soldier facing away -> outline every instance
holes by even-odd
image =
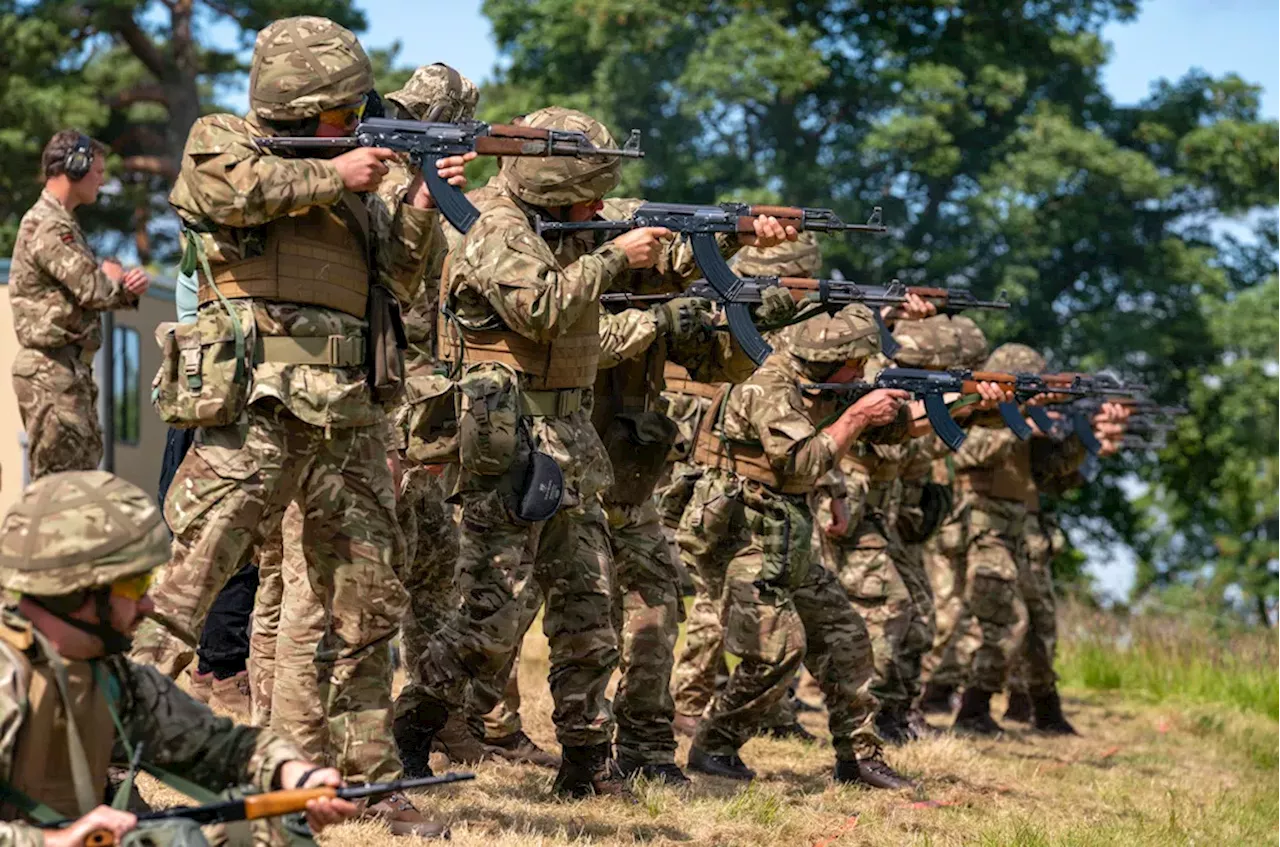
[[[28,439],[27,454],[30,480],[63,470],[86,470],[98,467],[103,450],[92,361],[102,342],[99,316],[103,311],[136,308],[150,281],[140,267],[126,271],[115,258],[98,262],[86,241],[74,213],[78,207],[94,203],[104,180],[106,147],[78,131],[69,128],[52,136],[41,156],[45,186],[36,204],[23,216],[17,235],[10,274],[10,292],[16,336],[22,348],[13,363],[13,382]]]

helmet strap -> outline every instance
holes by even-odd
[[[118,631],[111,626],[110,587],[106,586],[88,593],[93,598],[98,619],[98,623],[91,623],[71,617],[69,613],[83,606],[83,598],[75,608],[68,609],[65,603],[57,602],[66,598],[41,597],[33,595],[23,595],[53,615],[61,621],[103,642],[105,655],[125,654],[132,648],[132,637]]]

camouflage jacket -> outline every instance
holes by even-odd
[[[191,129],[170,201],[186,226],[197,232],[210,261],[232,261],[252,255],[262,245],[258,228],[273,220],[298,213],[314,206],[335,204],[343,197],[343,181],[330,161],[265,155],[251,140],[267,133],[252,119],[220,114],[201,117]],[[249,403],[275,397],[300,419],[315,426],[361,426],[379,424],[384,418],[369,394],[364,369],[265,362],[255,366]],[[444,249],[437,211],[417,209],[405,203],[390,204],[383,196],[373,193],[364,195],[372,235],[376,238],[379,278],[406,307],[414,301],[422,281],[424,264]],[[235,302],[242,325],[255,326],[259,336],[280,335],[297,337],[356,336],[366,330],[365,320],[325,307],[244,298]],[[202,336],[213,339],[229,337],[230,320],[220,303],[202,305],[198,319]],[[397,166],[386,178],[409,183],[405,175],[394,176]]]
[[[100,311],[137,307],[138,297],[105,276],[86,241],[75,217],[46,189],[20,222],[10,270],[10,295],[15,331],[19,342],[23,347],[47,349],[76,344],[89,352],[101,347]]]
[[[84,710],[111,701],[129,742],[128,748],[117,735],[110,719],[101,723],[113,737],[110,761],[128,762],[127,749],[142,744],[144,760],[216,792],[229,785],[250,784],[262,790],[272,790],[279,766],[288,761],[305,758],[292,743],[266,730],[233,724],[229,719],[217,717],[154,669],[114,656],[100,661],[113,695],[99,700],[97,681],[89,662],[66,662],[82,743],[88,748],[104,740],[86,736]],[[14,779],[14,768],[23,753],[19,747],[30,712],[28,693],[32,670],[48,664],[41,646],[33,637],[31,624],[13,608],[6,608],[0,620],[0,760],[0,771],[6,780]],[[63,731],[54,733],[44,777],[46,783],[72,779],[64,717],[54,725]],[[0,847],[19,845],[35,847],[44,843],[41,831],[23,821],[0,821]],[[69,817],[79,817],[78,809],[48,797],[36,797]],[[105,771],[91,774],[99,791],[107,783]],[[62,796],[75,797],[70,785]],[[45,696],[58,698],[54,687]],[[59,712],[65,712],[65,705],[58,699]]]

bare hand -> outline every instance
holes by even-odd
[[[830,500],[831,520],[823,529],[827,536],[834,539],[842,538],[847,534],[850,520],[847,502],[843,497]]]
[[[882,318],[887,321],[900,320],[922,320],[937,314],[937,307],[934,303],[923,298],[916,294],[908,292],[903,303],[890,306],[882,307]]]
[[[123,282],[125,274],[123,267],[119,261],[112,258],[102,260],[100,267],[102,271],[113,283],[120,284]]]
[[[862,418],[867,427],[883,426],[893,422],[903,404],[909,401],[911,396],[909,392],[897,389],[875,389],[858,399],[845,414],[851,414]]]
[[[775,217],[760,215],[753,221],[754,234],[739,234],[739,242],[745,246],[753,246],[759,249],[766,249],[777,246],[785,241],[796,241],[798,237],[798,231],[792,226],[783,226]]]
[[[385,148],[356,148],[333,158],[332,163],[339,173],[346,189],[358,193],[376,190],[389,169],[385,161],[397,157],[395,151]]]
[[[1004,383],[988,382],[978,382],[977,391],[981,399],[973,406],[976,410],[987,411],[995,408],[1002,403],[1013,401],[1014,395],[1012,386]]]
[[[1107,402],[1102,405],[1100,412],[1095,417],[1095,422],[1100,420],[1121,423],[1126,422],[1132,413],[1132,410],[1124,404],[1111,402]]]
[[[475,159],[478,154],[472,151],[462,155],[443,158],[436,161],[437,175],[449,185],[462,189],[467,183],[465,172],[465,164]],[[436,204],[421,174],[416,174],[407,194],[407,198],[412,206],[422,209],[434,208]]]
[[[664,242],[672,237],[671,231],[662,227],[644,227],[625,232],[614,239],[613,243],[622,248],[626,253],[629,267],[633,269],[642,269],[655,267],[664,247]]]
[[[356,806],[350,801],[337,798],[315,798],[306,803],[306,815],[308,823],[314,832],[318,832],[327,826],[334,825],[355,815],[357,811]],[[302,786],[296,782],[308,771],[314,767],[313,763],[297,760],[293,760],[283,764],[280,769],[280,784],[289,788],[314,788],[324,786],[339,788],[344,784],[337,770],[333,768],[324,768],[313,772]]]
[[[124,274],[123,281],[125,288],[134,295],[141,296],[148,290],[150,282],[148,274],[141,268],[133,268]]]
[[[117,845],[121,842],[125,834],[136,827],[137,819],[134,814],[117,810],[105,805],[100,805],[67,827],[60,829],[44,830],[44,844],[48,847],[83,847],[88,837],[95,831],[104,830],[111,833]]]

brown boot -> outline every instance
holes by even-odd
[[[863,785],[874,788],[897,790],[914,787],[914,783],[895,771],[878,754],[874,757],[854,760],[837,760],[833,777],[838,783]]]
[[[200,673],[193,668],[190,673],[190,693],[192,697],[202,703],[208,704],[212,692],[213,676],[212,672],[206,673]]]
[[[395,792],[365,809],[359,819],[368,820],[380,820],[387,824],[392,834],[396,836],[412,836],[430,839],[450,839],[452,830],[445,824],[428,820],[403,793]]]
[[[443,728],[435,734],[432,743],[432,750],[444,753],[453,764],[473,765],[483,760],[486,754],[485,746],[472,730],[463,712],[451,712]]]
[[[700,720],[700,716],[680,713],[676,713],[673,722],[673,728],[676,733],[690,737],[695,735]]]
[[[247,721],[252,711],[250,684],[247,671],[242,671],[226,679],[213,678],[208,704],[213,708],[232,713],[240,720]]]
[[[495,739],[486,739],[483,743],[484,751],[487,755],[515,763],[528,764],[550,769],[561,769],[562,762],[561,758],[538,747],[523,731],[519,730],[513,734]]]
[[[595,795],[620,797],[629,800],[634,799],[623,775],[616,762],[611,756],[610,745],[606,744],[572,747],[565,747],[562,763],[553,785],[553,792],[561,797],[582,798]]]

